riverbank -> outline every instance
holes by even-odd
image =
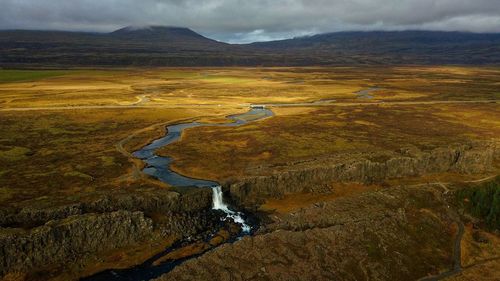
[[[169,279],[184,273],[188,279],[277,279],[286,275],[289,279],[390,280],[409,280],[438,275],[453,269],[460,224],[447,210],[457,210],[449,199],[457,185],[499,174],[498,135],[498,68],[408,67],[369,68],[331,67],[297,68],[132,69],[74,72],[38,80],[0,83],[0,273],[6,280],[67,281],[86,277],[102,279],[136,277]],[[463,273],[476,275],[496,259],[495,248],[498,235],[485,229],[475,220],[469,220],[459,212],[464,223],[461,251]],[[174,130],[172,125],[193,122],[208,125],[188,128],[177,141],[140,156],[146,163],[131,154]],[[264,115],[257,114],[237,119],[250,107],[273,110],[274,117],[247,123]],[[240,238],[243,226],[226,217],[235,213],[253,228],[250,235]],[[169,174],[183,181],[161,182],[154,177]],[[360,92],[376,86],[368,99],[358,98]]]

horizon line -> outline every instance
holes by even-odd
[[[187,29],[211,40],[214,40],[223,43],[234,45],[247,45],[257,43],[273,42],[289,40],[312,37],[320,35],[343,33],[372,33],[381,32],[390,33],[413,32],[424,32],[447,33],[462,33],[484,35],[500,35],[500,32],[477,32],[473,31],[451,30],[416,29],[392,29],[386,30],[382,29],[364,30],[359,29],[345,30],[326,32],[314,33],[307,35],[277,39],[258,41],[243,43],[228,42],[212,38],[208,35],[205,35],[192,28],[184,26],[164,25],[151,24],[149,25],[129,25],[114,29],[110,31],[99,31],[77,30],[47,29],[10,28],[5,28],[7,29],[0,28],[0,32],[19,31],[44,32],[56,32],[77,33],[96,34],[107,35],[117,31],[131,27],[149,28],[154,27]],[[236,35],[236,32],[232,33]]]

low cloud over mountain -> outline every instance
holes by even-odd
[[[110,31],[124,25],[157,25],[184,26],[192,28],[207,36],[229,42],[245,42],[278,39],[317,33],[348,30],[400,30],[404,29],[449,30],[480,32],[500,32],[500,5],[498,0],[359,0],[352,1],[342,0],[196,0],[77,0],[73,1],[59,0],[0,0],[0,29],[35,29],[101,31]]]

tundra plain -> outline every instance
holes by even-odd
[[[75,231],[80,219],[92,220],[118,212],[139,212],[138,229],[122,235],[123,241],[104,248],[85,246],[85,235],[71,237],[82,247],[66,255],[68,266],[35,253],[37,247],[55,247],[56,243],[34,246],[24,254],[31,262],[4,260],[1,272],[6,280],[75,280],[107,269],[132,267],[190,235],[197,238],[166,257],[175,260],[212,250],[178,266],[161,278],[168,280],[224,279],[239,278],[243,280],[301,276],[322,280],[338,277],[342,280],[413,280],[443,273],[456,266],[456,242],[461,250],[461,270],[452,274],[449,280],[464,280],[497,275],[500,255],[499,228],[486,225],[484,215],[474,213],[467,205],[472,196],[455,196],[456,191],[483,188],[484,182],[491,181],[497,190],[500,159],[500,67],[417,66],[371,67],[185,68],[135,68],[88,70],[0,70],[0,191],[2,250],[8,254],[7,243],[47,228],[52,230],[67,226]],[[252,104],[273,110],[274,116],[240,127],[205,126],[186,130],[179,141],[159,150],[160,154],[174,158],[172,169],[185,176],[218,181],[222,184],[228,201],[237,208],[251,213],[257,222],[255,233],[237,242],[223,244],[234,230],[234,225],[214,225],[209,192],[169,186],[141,173],[144,163],[132,156],[133,152],[163,135],[167,125],[191,121],[214,123],[228,122],[226,116],[247,111]],[[239,255],[242,262],[255,261],[256,268],[245,267],[231,259]],[[201,233],[214,232],[220,233],[209,242]],[[232,271],[227,276],[223,264]],[[492,207],[494,216],[500,210]],[[394,163],[402,163],[395,171]],[[316,249],[322,244],[324,253]],[[216,265],[210,273],[209,264]]]

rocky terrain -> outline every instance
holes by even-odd
[[[28,231],[20,230],[10,230],[3,233],[0,239],[1,256],[3,257],[1,267],[4,274],[6,270],[26,272],[30,270],[43,268],[53,264],[59,264],[74,260],[87,253],[94,253],[134,243],[152,235],[153,229],[153,223],[151,219],[145,218],[143,213],[137,212],[118,211],[104,214],[87,214],[76,216],[71,216],[62,220],[48,222],[44,225]]]
[[[81,201],[59,206],[52,206],[36,205],[19,209],[14,208],[4,209],[0,210],[0,226],[35,226],[43,224],[48,221],[53,220],[63,219],[70,216],[81,215],[87,213],[107,213],[120,210],[129,211],[139,211],[147,213],[161,212],[166,213],[171,212],[184,213],[195,212],[206,209],[211,207],[212,194],[210,189],[194,189],[184,194],[161,189],[157,189],[152,192],[144,193],[140,191],[133,192],[129,190],[115,191],[111,194],[110,192],[103,192],[88,198],[81,199]]]
[[[398,152],[390,153],[374,153],[370,155],[362,154],[356,155],[351,153],[346,155],[338,155],[333,158],[322,159],[287,165],[283,167],[274,169],[274,173],[270,175],[252,177],[233,183],[226,184],[226,189],[231,193],[231,198],[239,204],[250,206],[261,203],[267,198],[280,198],[289,193],[321,191],[327,185],[333,182],[357,182],[368,183],[379,182],[388,179],[419,176],[432,173],[455,172],[465,174],[472,174],[483,173],[491,170],[494,160],[500,153],[500,148],[497,143],[471,143],[451,146],[444,148],[439,148],[426,152],[421,151],[414,147],[402,149]]]
[[[438,185],[423,185],[415,186],[400,186],[365,192],[361,195],[314,203],[302,209],[283,214],[261,214],[263,222],[256,234],[231,244],[222,245],[197,258],[187,261],[159,279],[162,280],[403,280],[412,280],[449,270],[454,264],[454,246],[461,221],[456,211],[445,195],[449,190]],[[220,220],[217,213],[211,212],[212,194],[211,189],[192,189],[181,194],[168,190],[156,189],[148,192],[125,190],[95,195],[70,204],[55,206],[37,205],[21,208],[3,208],[0,213],[0,274],[43,271],[62,263],[79,264],[87,258],[98,257],[108,251],[134,245],[173,238],[178,241],[187,237],[198,237],[202,233],[215,230]],[[366,183],[381,182],[388,179],[447,172],[462,174],[482,174],[493,171],[499,158],[497,143],[470,143],[431,150],[426,152],[411,148],[392,153],[374,153],[370,155],[339,155],[334,158],[319,159],[273,168],[272,173],[225,185],[226,193],[234,203],[255,211],[266,199],[281,198],[290,193],[327,193],[331,182],[357,182]]]
[[[5,274],[9,272],[28,272],[40,270],[64,263],[77,263],[86,258],[95,256],[108,250],[122,248],[143,241],[163,240],[170,237],[181,239],[215,228],[219,217],[211,211],[212,191],[208,189],[197,189],[182,195],[178,193],[159,189],[154,193],[145,194],[129,192],[116,193],[112,196],[104,194],[91,201],[55,207],[26,207],[20,210],[2,210],[0,234],[0,273]]]
[[[332,202],[320,203],[282,217],[277,217],[255,237],[247,237],[233,244],[225,245],[196,259],[186,262],[158,280],[414,280],[432,273],[438,273],[452,266],[452,247],[456,234],[456,217],[450,212],[441,192],[432,187],[421,187],[415,188],[401,187],[371,193],[367,193],[355,198],[342,198]]]
[[[313,203],[307,207],[287,213],[268,213],[266,222],[253,237],[247,237],[235,243],[222,246],[200,257],[182,264],[157,280],[416,280],[449,272],[460,266],[460,248],[464,224],[453,197],[453,187],[437,183],[409,186],[396,186],[374,191],[367,191],[360,195]],[[328,183],[337,181],[380,182],[388,179],[448,172],[460,174],[481,174],[494,171],[499,158],[498,147],[495,143],[476,143],[440,148],[425,152],[414,149],[404,149],[391,155],[363,155],[317,160],[292,166],[276,168],[274,174],[250,178],[238,183],[228,184],[227,188],[234,201],[247,206],[255,206],[269,198],[282,198],[289,193],[309,193],[328,192]],[[499,247],[491,242],[489,247]]]

